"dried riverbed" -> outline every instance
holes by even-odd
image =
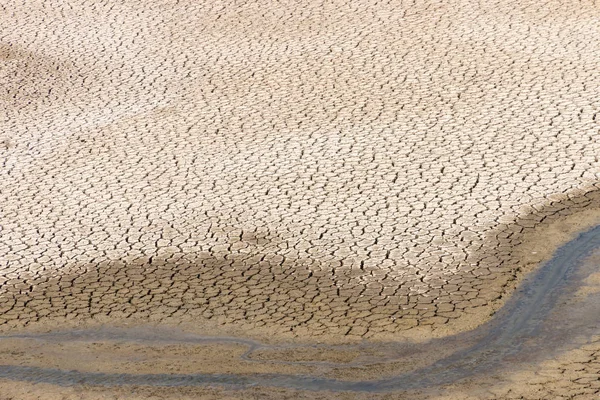
[[[520,285],[519,289],[491,321],[472,331],[420,344],[402,343],[366,343],[345,346],[263,344],[250,340],[201,336],[175,329],[140,327],[130,329],[110,328],[91,330],[72,330],[43,333],[5,335],[0,340],[4,361],[10,353],[14,361],[0,365],[0,377],[13,380],[58,385],[190,387],[220,385],[230,388],[245,389],[257,386],[316,391],[386,392],[430,389],[460,382],[467,378],[490,375],[515,364],[538,362],[581,345],[600,333],[597,317],[600,313],[600,299],[595,284],[600,262],[600,226],[583,233],[557,250],[553,257]],[[205,363],[238,365],[230,372],[222,370],[207,371]]]

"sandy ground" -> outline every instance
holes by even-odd
[[[506,371],[494,374],[484,379],[480,378],[433,390],[425,390],[417,392],[378,394],[322,392],[307,392],[268,388],[257,388],[245,391],[237,391],[215,388],[164,388],[133,387],[119,388],[77,387],[62,388],[50,385],[17,383],[10,381],[3,381],[1,385],[0,400],[33,399],[55,400],[70,399],[92,400],[101,399],[200,399],[204,400],[231,399],[311,399],[334,400],[350,399],[405,400],[411,399],[448,400],[468,400],[483,399],[490,400],[519,399],[523,400],[564,399],[592,400],[598,398],[600,391],[600,338],[595,338],[591,343],[556,359],[518,371]]]
[[[251,337],[265,341],[347,343],[406,339],[420,341],[470,329],[491,318],[522,278],[573,232],[597,222],[600,194],[600,124],[600,9],[595,1],[510,1],[313,1],[62,0],[0,1],[0,329],[3,333],[87,326],[152,324],[171,326],[207,334]],[[27,397],[7,382],[5,393]],[[555,227],[547,236],[539,235],[546,225]]]

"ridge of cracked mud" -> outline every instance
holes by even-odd
[[[335,390],[377,392],[432,387],[448,384],[477,374],[494,372],[507,360],[530,359],[551,354],[575,336],[600,334],[597,323],[592,317],[598,315],[600,304],[595,298],[565,306],[564,302],[590,272],[597,272],[600,255],[600,226],[598,226],[558,249],[552,259],[526,280],[515,295],[490,322],[472,331],[420,345],[423,348],[441,349],[451,343],[463,342],[463,349],[428,366],[396,376],[372,381],[352,381],[303,375],[267,374],[137,374],[70,371],[22,365],[0,365],[0,377],[5,378],[62,385],[82,384],[107,386],[130,385],[169,386],[226,385],[237,387],[274,386],[306,390]],[[87,340],[108,340],[179,343],[232,343],[246,345],[249,349],[239,358],[249,362],[251,353],[264,348],[289,348],[302,346],[264,345],[251,340],[231,338],[207,338],[187,333],[148,331],[142,330],[133,331],[70,331],[41,334],[22,334],[0,337],[0,341],[14,339],[33,339],[50,341]],[[560,316],[565,324],[564,328],[557,328],[553,320],[557,308],[564,314],[573,314],[573,309],[579,309],[576,317]],[[361,364],[341,363],[336,367],[349,367]],[[393,361],[392,355],[382,361]],[[333,362],[322,365],[336,366]],[[370,360],[374,364],[383,360]]]

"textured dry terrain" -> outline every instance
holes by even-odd
[[[377,394],[291,391],[292,390],[258,388],[241,392],[230,390],[203,388],[165,388],[129,387],[108,389],[100,387],[82,387],[68,388],[39,384],[34,385],[7,381],[1,381],[0,399],[5,400],[37,399],[44,400],[124,400],[139,400],[143,399],[164,400],[240,400],[253,399],[276,400],[422,400],[555,400],[597,400],[600,396],[600,338],[595,338],[592,343],[553,360],[523,370],[495,373],[488,378],[465,382],[438,390],[427,390],[404,393]]]
[[[594,1],[434,1],[305,0],[295,1],[99,0],[0,0],[0,331],[101,323],[176,323],[206,333],[334,342],[373,339],[440,336],[467,329],[486,320],[511,292],[519,278],[547,253],[524,261],[511,251],[542,222],[598,205],[600,169],[600,6]]]

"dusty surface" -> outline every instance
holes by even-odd
[[[370,1],[230,2],[158,0],[104,1],[68,0],[0,1],[0,330],[6,332],[104,324],[169,324],[204,333],[247,336],[271,340],[345,342],[407,338],[421,340],[469,329],[490,318],[519,281],[573,231],[597,222],[600,184],[600,105],[600,9],[596,2],[537,1]],[[580,384],[575,375],[597,374],[597,346],[591,343],[584,370],[542,365],[531,371],[564,371],[557,379],[542,383],[541,390]],[[38,393],[79,396],[80,388],[56,389],[7,383],[0,395],[23,399]],[[575,213],[581,217],[573,226],[554,225],[554,235],[531,237],[540,226]],[[294,358],[352,359],[351,354],[293,354]],[[577,297],[595,292],[593,275]],[[488,396],[519,396],[500,387]],[[94,390],[88,396],[122,396]],[[207,389],[201,396],[224,397]],[[141,388],[136,396],[150,396]]]
[[[122,373],[122,383],[127,383],[132,374],[198,374],[207,373],[244,374],[267,373],[324,377],[346,380],[374,380],[391,377],[429,365],[435,360],[451,354],[461,346],[461,341],[449,342],[450,347],[414,345],[401,346],[383,343],[338,346],[298,345],[294,344],[252,349],[254,342],[236,343],[216,342],[212,339],[197,339],[188,333],[166,329],[153,333],[145,327],[132,330],[98,329],[0,339],[0,358],[4,364],[81,371],[85,373]],[[487,373],[456,381],[450,386],[437,387],[432,385],[418,392],[406,391],[387,394],[301,391],[275,388],[259,388],[241,391],[237,390],[186,387],[105,387],[76,385],[68,388],[37,384],[3,382],[0,386],[10,396],[17,398],[45,398],[51,395],[61,398],[286,398],[313,398],[332,399],[355,398],[396,399],[496,399],[597,398],[600,394],[600,372],[597,361],[600,354],[599,336],[588,336],[584,331],[598,332],[598,324],[588,318],[597,318],[600,284],[597,271],[600,264],[600,252],[596,251],[577,268],[574,280],[561,290],[563,294],[544,328],[540,329],[527,346],[496,368],[487,369]],[[528,251],[531,256],[544,257],[546,248],[569,237],[568,233],[590,223],[593,210],[589,209],[580,214],[542,224],[536,234],[514,249],[518,255]],[[46,379],[41,370],[37,379]]]
[[[224,333],[342,339],[434,335],[465,329],[488,318],[519,274],[509,253],[525,227],[535,227],[546,215],[562,212],[569,201],[589,202],[584,193],[597,188],[600,76],[598,7],[594,2],[499,1],[486,4],[464,1],[277,3],[266,2],[100,1],[64,1],[2,2],[2,158],[0,202],[2,206],[0,327],[7,329],[40,323],[121,320],[188,322]]]
[[[122,323],[123,328],[115,328],[108,325],[87,329],[71,330],[60,327],[50,330],[51,324],[46,324],[46,329],[14,331],[14,335],[0,336],[0,358],[5,364],[87,372],[151,374],[169,373],[186,374],[219,373],[249,374],[254,373],[299,374],[350,380],[377,380],[424,367],[459,350],[471,346],[474,339],[469,336],[431,346],[414,341],[364,342],[336,346],[296,340],[288,342],[275,340],[260,342],[238,338],[208,337],[195,335],[193,327],[182,324],[176,330],[168,326],[141,325],[131,328]],[[549,259],[557,247],[574,238],[574,234],[597,224],[600,212],[594,205],[578,212],[576,207],[569,209],[574,213],[568,216],[548,218],[534,230],[522,235],[522,242],[512,249],[514,259],[519,261],[519,267],[528,270]],[[578,278],[572,288],[562,289],[564,300],[572,308],[561,311],[555,319],[560,322],[575,310],[583,311],[585,301],[595,301],[587,298],[600,291],[598,267],[600,263],[600,250],[578,267]]]
[[[557,359],[547,361],[523,370],[496,374],[485,379],[481,379],[446,389],[453,394],[433,397],[437,399],[444,400],[507,399],[600,399],[600,338],[597,337],[581,348],[568,353]]]
[[[495,400],[519,399],[524,400],[564,399],[592,400],[600,398],[600,338],[595,338],[588,344],[557,359],[516,371],[498,373],[488,378],[459,383],[450,387],[433,390],[416,392],[380,394],[320,392],[306,392],[267,388],[258,388],[242,392],[225,389],[211,388],[170,388],[166,389],[141,387],[112,388],[86,387],[71,387],[67,388],[41,384],[30,384],[1,381],[0,399],[42,399],[46,400],[71,399],[93,400],[102,399],[200,399],[208,400],[225,399],[310,399],[333,400],[367,399],[386,400],[474,400],[478,399]]]

